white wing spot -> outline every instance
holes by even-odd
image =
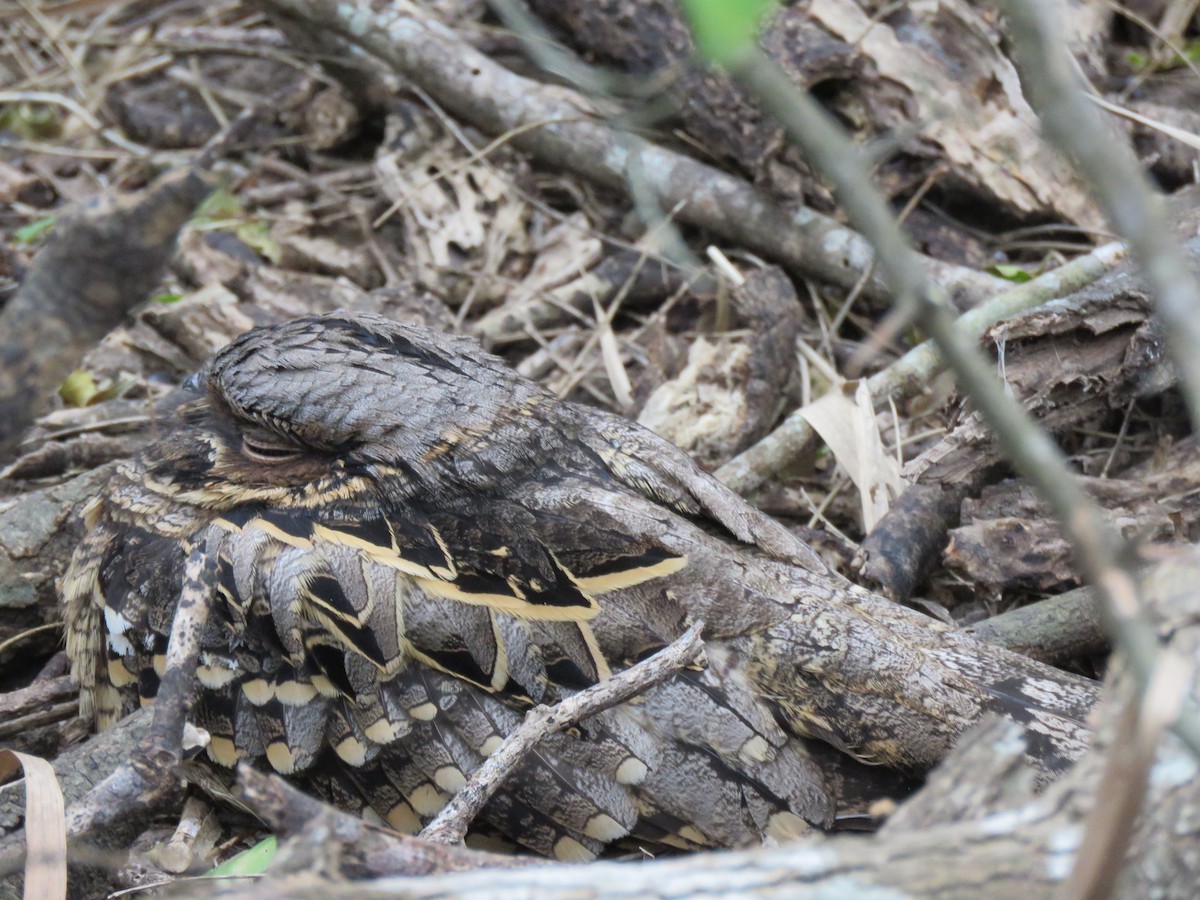
[[[126,634],[133,627],[132,623],[118,611],[106,605],[104,609],[104,617],[108,635],[108,642],[113,651],[120,655],[125,656],[133,655],[136,650]]]

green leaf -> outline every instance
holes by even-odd
[[[1028,282],[1033,279],[1033,275],[1018,266],[1006,264],[998,264],[988,269],[989,273],[1014,283],[1020,284]]]
[[[177,302],[182,298],[182,294],[174,292],[165,292],[153,296],[149,302],[165,304],[172,304]]]
[[[45,104],[29,103],[15,103],[0,108],[0,130],[12,131],[22,138],[37,140],[51,140],[61,136],[63,123],[63,115],[57,107]]]
[[[241,876],[262,874],[272,862],[277,849],[277,839],[273,836],[269,836],[254,846],[232,857],[208,872],[206,876]]]
[[[728,63],[750,48],[755,46],[761,22],[766,14],[776,6],[776,0],[682,0],[684,11],[689,21],[698,48],[701,54],[718,63]]]
[[[277,264],[281,261],[282,256],[281,251],[276,241],[271,235],[269,226],[264,220],[256,219],[244,223],[236,229],[236,235],[244,243],[259,253],[264,257]]]
[[[225,187],[220,187],[206,198],[197,209],[192,221],[193,225],[200,226],[243,217],[245,213],[240,200]]]
[[[51,215],[30,223],[16,230],[14,234],[14,239],[17,244],[24,245],[31,245],[37,243],[52,229],[56,222],[56,215]]]
[[[77,407],[85,407],[100,393],[99,389],[92,375],[85,370],[78,369],[70,372],[59,389],[59,395],[67,405]]]
[[[238,198],[225,188],[219,188],[202,203],[190,223],[193,228],[203,231],[218,230],[233,231],[242,242],[273,262],[279,263],[281,258],[280,248],[270,233],[269,225],[264,219],[248,214]]]

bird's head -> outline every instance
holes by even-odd
[[[192,505],[219,510],[253,502],[289,507],[310,507],[364,486],[400,493],[447,478],[461,458],[473,456],[508,426],[525,425],[546,398],[539,387],[522,379],[472,341],[369,314],[332,313],[249,331],[220,351],[183,386],[192,396],[177,407],[176,426],[142,456],[148,476],[160,492]]]

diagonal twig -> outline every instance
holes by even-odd
[[[1130,549],[1096,503],[1087,495],[1051,437],[1039,428],[993,373],[977,347],[956,328],[954,316],[940,291],[930,283],[882,196],[870,186],[869,168],[862,152],[811,96],[798,91],[758,48],[751,44],[724,61],[734,78],[755,94],[783,125],[791,140],[801,147],[815,171],[831,183],[851,222],[873,243],[879,269],[898,301],[897,315],[914,320],[930,335],[965,393],[991,427],[999,445],[1021,474],[1035,486],[1061,523],[1087,576],[1098,587],[1100,617],[1129,665],[1132,684],[1130,711],[1136,721],[1164,659],[1155,630],[1142,613],[1139,581]],[[1170,726],[1194,756],[1200,758],[1200,715],[1192,703],[1171,716]],[[1130,834],[1095,820],[1089,826],[1103,838],[1110,855],[1122,858]],[[1077,871],[1089,867],[1082,854],[1076,860]],[[1138,789],[1136,799],[1125,804],[1139,806],[1144,792]],[[1083,879],[1097,870],[1093,866],[1076,876]],[[1120,765],[1119,754],[1109,759],[1110,768]]]
[[[1038,113],[1047,139],[1071,159],[1118,232],[1125,236],[1149,283],[1193,427],[1200,426],[1200,367],[1194,356],[1200,340],[1200,285],[1180,244],[1174,238],[1163,203],[1127,143],[1115,137],[1097,109],[1087,101],[1074,60],[1061,36],[1060,5],[1028,0],[1003,0],[999,4],[1012,37],[1012,45],[1030,101]],[[1125,740],[1112,748],[1102,775],[1098,796],[1104,798],[1088,818],[1082,845],[1065,891],[1072,897],[1104,897],[1110,895],[1132,834],[1133,821],[1144,797],[1160,731],[1169,723],[1195,754],[1200,733],[1193,708],[1182,712],[1183,696],[1163,707],[1163,698],[1190,681],[1186,669],[1179,678],[1179,660],[1169,652],[1160,652],[1153,632],[1139,624],[1136,608],[1121,611],[1114,603],[1107,624],[1127,632],[1113,634],[1131,664],[1134,686],[1123,713],[1130,727]],[[1175,686],[1164,682],[1167,671],[1175,672]]]
[[[1061,523],[1087,576],[1099,588],[1101,619],[1129,661],[1139,696],[1144,692],[1160,655],[1154,628],[1141,616],[1137,578],[1131,567],[1122,565],[1127,555],[1126,543],[1098,506],[1083,489],[1054,440],[1038,427],[995,375],[974,342],[957,329],[954,313],[928,278],[882,196],[872,188],[865,154],[809,95],[796,90],[786,76],[756,47],[749,47],[726,63],[735,78],[754,93],[784,126],[788,135],[805,153],[814,169],[832,185],[849,218],[874,245],[878,267],[897,300],[931,337],[965,393],[991,427],[1003,452],[1037,489]],[[1186,708],[1171,726],[1196,756],[1200,757],[1200,717],[1194,707]]]
[[[1200,367],[1194,357],[1200,342],[1200,286],[1168,222],[1163,199],[1157,194],[1126,141],[1117,137],[1083,92],[1074,62],[1063,39],[1060,4],[1034,0],[1003,0],[998,4],[1006,18],[1014,52],[1032,106],[1037,110],[1047,139],[1071,159],[1115,228],[1128,242],[1156,297],[1156,310],[1163,321],[1166,341],[1178,370],[1181,392],[1187,405],[1193,427],[1200,426]]]
[[[545,737],[640,694],[669,677],[696,658],[702,647],[701,632],[704,624],[698,620],[671,644],[633,666],[550,707],[540,706],[530,711],[521,725],[505,739],[490,757],[473,773],[468,781],[431,823],[420,834],[421,839],[443,843],[456,843],[462,840],[471,822],[504,781],[536,746]]]
[[[193,546],[185,564],[182,588],[169,639],[165,669],[156,696],[153,715],[144,746],[139,748],[130,760],[67,810],[68,833],[73,836],[113,824],[133,812],[154,809],[177,800],[182,784],[179,777],[185,721],[194,699],[195,674],[200,650],[200,640],[211,610],[215,593],[217,559],[213,540],[205,533]]]
[[[1126,255],[1125,245],[1110,242],[1028,282],[1005,291],[966,312],[958,318],[955,326],[965,339],[977,341],[989,327],[1006,318],[1082,288],[1111,271]],[[794,412],[771,433],[717,470],[715,476],[736,492],[747,495],[814,446],[820,439],[800,409]],[[944,369],[945,364],[933,340],[927,340],[910,350],[887,367],[867,379],[868,388],[877,405],[883,405],[889,397],[910,397],[923,390],[934,376]]]
[[[795,272],[850,289],[870,265],[871,248],[862,235],[807,207],[790,214],[742,179],[615,128],[589,113],[593,104],[578,92],[524,78],[479,52],[418,6],[392,7],[377,13],[362,5],[318,0],[257,0],[273,16],[300,18],[311,28],[323,28],[344,37],[422,87],[450,112],[491,135],[512,134],[512,143],[542,162],[571,171],[609,188],[625,189],[634,160],[656,191],[661,208],[672,209],[682,203],[677,219],[733,240]],[[928,257],[920,258],[931,274],[969,306],[996,292],[1000,284],[994,277]],[[873,297],[886,293],[879,279],[871,278],[863,290]]]

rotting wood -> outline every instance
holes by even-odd
[[[1022,96],[1015,69],[999,49],[999,35],[980,13],[961,0],[940,0],[874,15],[852,0],[785,4],[764,29],[759,42],[799,88],[818,91],[835,116],[855,127],[864,143],[890,131],[911,135],[899,152],[881,164],[879,178],[885,189],[920,181],[916,174],[934,159],[940,188],[948,195],[972,196],[972,204],[991,203],[1018,215],[1052,215],[1092,228],[1101,224],[1097,210],[1063,160],[1037,140],[1037,119]],[[530,6],[590,58],[617,65],[623,72],[663,80],[689,102],[680,105],[679,115],[688,133],[719,157],[727,158],[780,195],[793,197],[816,191],[807,168],[786,145],[781,128],[724,75],[692,62],[693,44],[675,3],[664,0],[536,0]]]
[[[780,269],[770,267],[748,271],[743,285],[731,288],[727,301],[732,308],[735,334],[703,334],[690,344],[687,363],[679,374],[654,388],[638,416],[638,422],[675,443],[706,468],[714,468],[765,435],[797,391],[797,367],[795,347],[804,316],[794,288]]]
[[[989,327],[1008,317],[1063,296],[1109,273],[1125,259],[1125,249],[1119,244],[1109,244],[1040,276],[1027,284],[1019,285],[1000,294],[990,301],[963,314],[957,325],[967,334],[979,339]],[[792,413],[769,435],[720,468],[715,475],[734,490],[746,496],[815,446],[817,436],[800,409]],[[884,369],[869,378],[868,385],[878,407],[886,406],[889,397],[906,401],[923,393],[932,377],[945,368],[931,342],[927,340]]]
[[[1171,367],[1165,358],[1162,338],[1152,320],[1149,293],[1141,280],[1127,267],[1082,290],[1009,319],[991,328],[983,338],[996,347],[1005,380],[1043,427],[1054,432],[1104,412],[1125,407],[1129,399],[1157,394],[1174,383]],[[946,438],[907,466],[908,476],[927,484],[953,485],[980,468],[999,461],[1000,453],[977,416],[970,413]],[[1189,245],[1194,261],[1200,263],[1200,240]]]
[[[1006,382],[1043,427],[1055,434],[1129,404],[1130,400],[1158,394],[1173,382],[1171,369],[1164,359],[1161,337],[1150,316],[1150,298],[1141,280],[1125,267],[1070,295],[1008,319],[993,327],[985,336],[995,347]],[[863,544],[856,564],[862,577],[883,587],[898,600],[909,597],[945,548],[951,530],[959,527],[961,503],[1004,470],[998,448],[977,414],[966,412],[956,428],[905,468],[911,486]],[[967,569],[964,551],[986,568],[1005,565],[993,547],[977,553],[962,548],[983,545],[964,530],[955,557]],[[1024,542],[1042,553],[1044,528]],[[1069,553],[1061,537],[1054,552],[1062,560]],[[1200,261],[1200,241],[1188,245],[1195,261]],[[983,580],[996,584],[1001,580],[995,572]],[[1096,485],[1102,503],[1108,491]],[[1153,531],[1160,537],[1164,530],[1160,522]]]
[[[1048,516],[1041,501],[1025,486],[1009,480],[984,491],[981,497],[963,503],[963,523],[951,531],[945,553],[946,565],[996,593],[1014,587],[1045,591],[1074,583],[1078,577],[1070,550],[1055,522]],[[1124,530],[1149,543],[1178,543],[1193,540],[1200,529],[1200,464],[1196,459],[1196,441],[1188,440],[1178,442],[1152,472],[1138,466],[1117,478],[1082,477],[1085,488],[1105,507]]]

